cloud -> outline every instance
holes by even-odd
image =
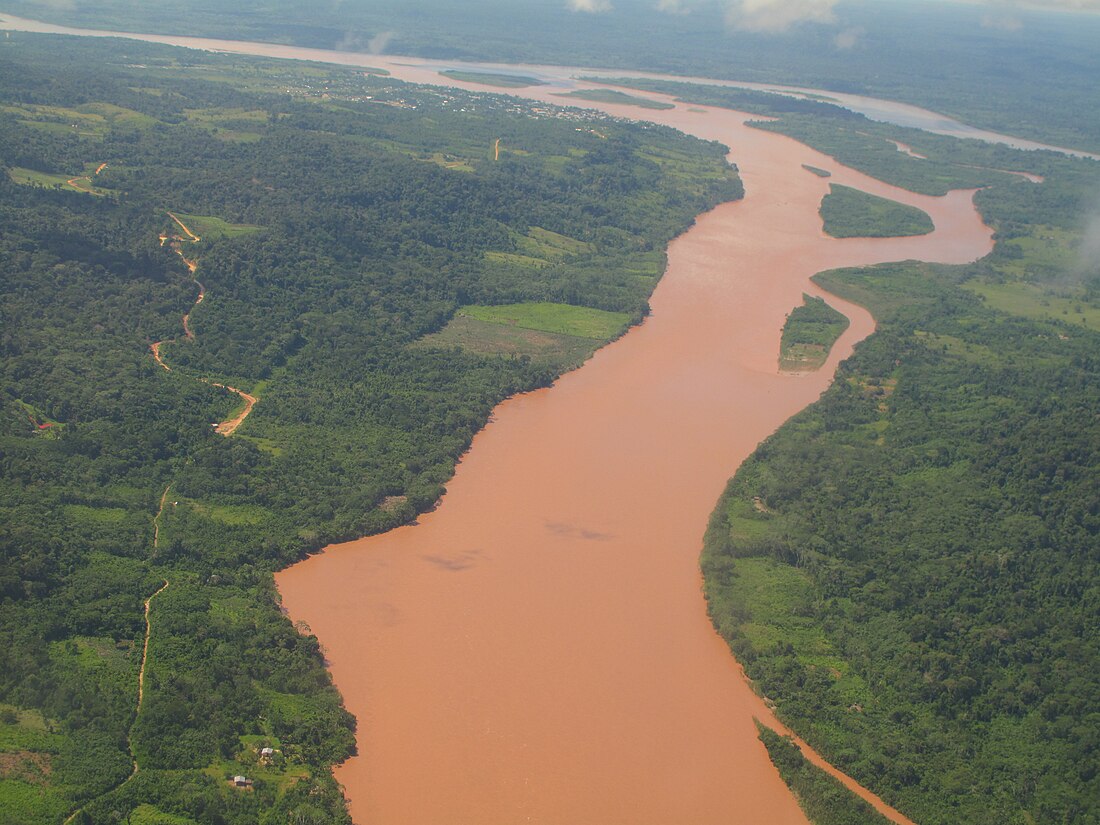
[[[567,0],[567,7],[574,12],[599,13],[610,11],[612,7],[610,0]]]
[[[866,30],[862,27],[853,27],[844,30],[836,34],[833,41],[836,49],[841,50],[848,50],[855,47]]]
[[[726,17],[727,23],[735,28],[748,31],[779,33],[787,30],[794,25],[807,22],[826,23],[834,22],[833,8],[838,0],[731,0]]]
[[[659,11],[672,14],[686,14],[691,12],[686,0],[658,0],[655,8]]]

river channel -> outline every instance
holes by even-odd
[[[993,243],[966,190],[938,198],[908,193],[862,175],[787,137],[745,126],[746,114],[685,104],[659,111],[570,99],[573,104],[665,124],[727,145],[745,183],[745,199],[718,206],[669,246],[669,267],[652,297],[650,318],[551,387],[502,402],[463,459],[438,509],[391,533],[331,547],[276,577],[290,616],[307,621],[327,651],[333,678],[359,723],[358,755],[336,769],[357,823],[382,825],[534,823],[612,825],[807,823],[757,738],[754,717],[780,728],[708,621],[697,564],[705,524],[726,480],[762,439],[822,394],[838,364],[874,327],[868,312],[828,295],[827,300],[853,320],[822,370],[800,376],[777,372],[782,321],[806,292],[821,294],[808,279],[823,269],[909,259],[961,264],[987,254]],[[823,234],[817,207],[832,181],[919,207],[932,216],[936,229],[927,237],[835,240]],[[218,41],[141,36],[156,42],[385,68],[401,79],[449,85],[430,61]],[[553,94],[580,86],[572,68],[543,73],[548,84],[509,93],[561,103]],[[832,171],[828,181],[806,171],[803,163]]]

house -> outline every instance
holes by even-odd
[[[236,787],[251,787],[253,784],[253,780],[247,778],[241,775],[237,775],[233,777],[232,782]]]

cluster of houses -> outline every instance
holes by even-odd
[[[279,751],[270,747],[264,747],[259,750],[259,760],[261,765],[271,765]],[[234,787],[241,788],[251,788],[255,781],[243,775],[236,775],[232,777],[231,783]]]

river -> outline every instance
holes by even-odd
[[[277,575],[290,616],[307,621],[324,645],[336,685],[359,720],[359,754],[337,769],[356,822],[384,825],[534,823],[665,825],[672,823],[807,823],[757,738],[753,718],[780,727],[711,626],[701,594],[698,560],[704,526],[726,480],[764,437],[821,395],[839,362],[874,326],[866,310],[829,297],[853,322],[819,372],[794,376],[776,370],[783,317],[809,293],[820,294],[808,278],[823,269],[905,259],[961,263],[986,255],[993,243],[966,190],[936,198],[904,192],[855,172],[785,136],[753,129],[736,112],[697,106],[658,111],[572,99],[569,103],[666,124],[728,145],[745,183],[746,197],[708,212],[669,247],[669,266],[652,298],[647,321],[548,388],[501,403],[460,464],[440,506],[409,527],[335,546]],[[840,183],[919,207],[931,215],[937,229],[927,237],[835,240],[823,234],[817,208],[830,183]],[[438,65],[423,61],[332,53],[342,62],[381,66],[400,78],[439,83]],[[553,102],[555,92],[579,85],[560,68],[557,84],[511,92]],[[319,58],[316,51],[252,44],[266,56]],[[801,168],[804,163],[832,171],[828,181]]]

